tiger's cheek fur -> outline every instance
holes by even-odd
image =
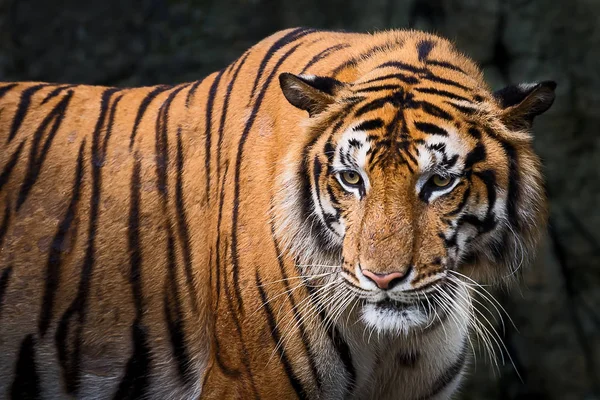
[[[360,236],[363,218],[364,218],[364,207],[354,205],[354,210],[346,212],[347,217],[345,222],[346,228],[346,233],[344,237],[341,254],[342,254],[342,269],[346,275],[352,281],[357,282],[355,274],[357,265],[360,257]]]

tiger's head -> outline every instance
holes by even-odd
[[[285,74],[280,75],[280,87],[290,104],[309,113],[303,128],[305,141],[284,160],[284,172],[280,178],[281,188],[275,200],[275,224],[278,236],[297,259],[303,276],[324,276],[341,283],[338,288],[360,299],[362,318],[366,324],[379,330],[406,331],[432,322],[430,296],[452,296],[451,284],[457,280],[481,283],[500,281],[515,275],[523,263],[532,257],[545,225],[547,210],[540,162],[533,149],[530,130],[533,119],[550,107],[554,99],[555,82],[547,82],[511,86],[493,93],[488,90],[476,66],[459,54],[437,45],[423,60],[419,47],[428,45],[418,42],[414,55],[365,61],[353,81],[345,82],[328,77]],[[337,267],[333,274],[330,265]]]

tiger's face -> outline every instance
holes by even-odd
[[[432,82],[386,85],[385,77],[394,73],[387,70],[383,80],[368,75],[349,85],[328,78],[283,74],[281,84],[286,98],[295,106],[309,111],[310,117],[306,129],[309,138],[298,173],[306,180],[303,209],[305,227],[296,231],[297,238],[319,249],[316,253],[296,247],[296,256],[311,255],[301,264],[315,269],[304,273],[328,273],[316,267],[325,263],[339,265],[339,289],[360,298],[360,315],[366,325],[381,331],[408,332],[415,328],[428,326],[437,315],[450,311],[443,306],[466,294],[460,291],[457,282],[496,280],[513,275],[525,258],[531,256],[545,220],[545,200],[539,162],[532,149],[529,135],[523,132],[534,117],[552,104],[554,83],[545,83],[508,89],[493,96],[481,88],[468,96],[430,88]]]

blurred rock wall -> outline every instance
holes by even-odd
[[[536,266],[524,272],[524,284],[520,289],[497,295],[520,331],[508,326],[505,333],[498,327],[507,347],[504,357],[511,357],[520,374],[508,362],[494,371],[481,353],[478,357],[476,368],[463,391],[463,399],[600,399],[600,213],[596,208],[600,200],[599,168],[600,164],[600,1],[596,0],[362,0],[105,0],[98,2],[75,0],[0,0],[0,80],[35,80],[129,86],[195,80],[226,65],[256,41],[279,29],[295,26],[303,26],[366,31],[390,28],[412,27],[436,32],[455,40],[459,48],[482,64],[491,86],[498,88],[508,83],[552,79],[559,83],[557,100],[550,112],[539,119],[535,125],[536,145],[544,160],[552,204],[551,229]]]

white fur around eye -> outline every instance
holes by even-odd
[[[421,193],[426,183],[435,175],[460,177],[463,172],[465,158],[469,152],[469,146],[464,142],[455,128],[448,126],[443,128],[449,136],[431,135],[426,138],[424,143],[417,145],[418,153],[417,160],[421,174],[417,181],[415,188],[417,195]],[[456,186],[460,182],[460,178],[455,178],[453,182],[446,187],[434,190],[428,200],[432,201],[451,192]],[[458,156],[457,162],[451,167],[443,170],[439,167],[443,162],[444,154],[447,160]],[[432,147],[443,145],[443,150],[436,150]]]
[[[354,193],[359,197],[359,192],[357,188],[350,187],[344,183],[339,174],[349,170],[356,172],[361,176],[362,182],[365,192],[369,192],[370,184],[365,168],[367,161],[367,154],[371,147],[367,137],[367,133],[363,131],[355,131],[351,126],[342,136],[336,148],[332,164],[332,168],[336,173],[336,177],[344,189],[349,192]],[[350,164],[342,162],[342,154],[347,154],[349,159]]]

